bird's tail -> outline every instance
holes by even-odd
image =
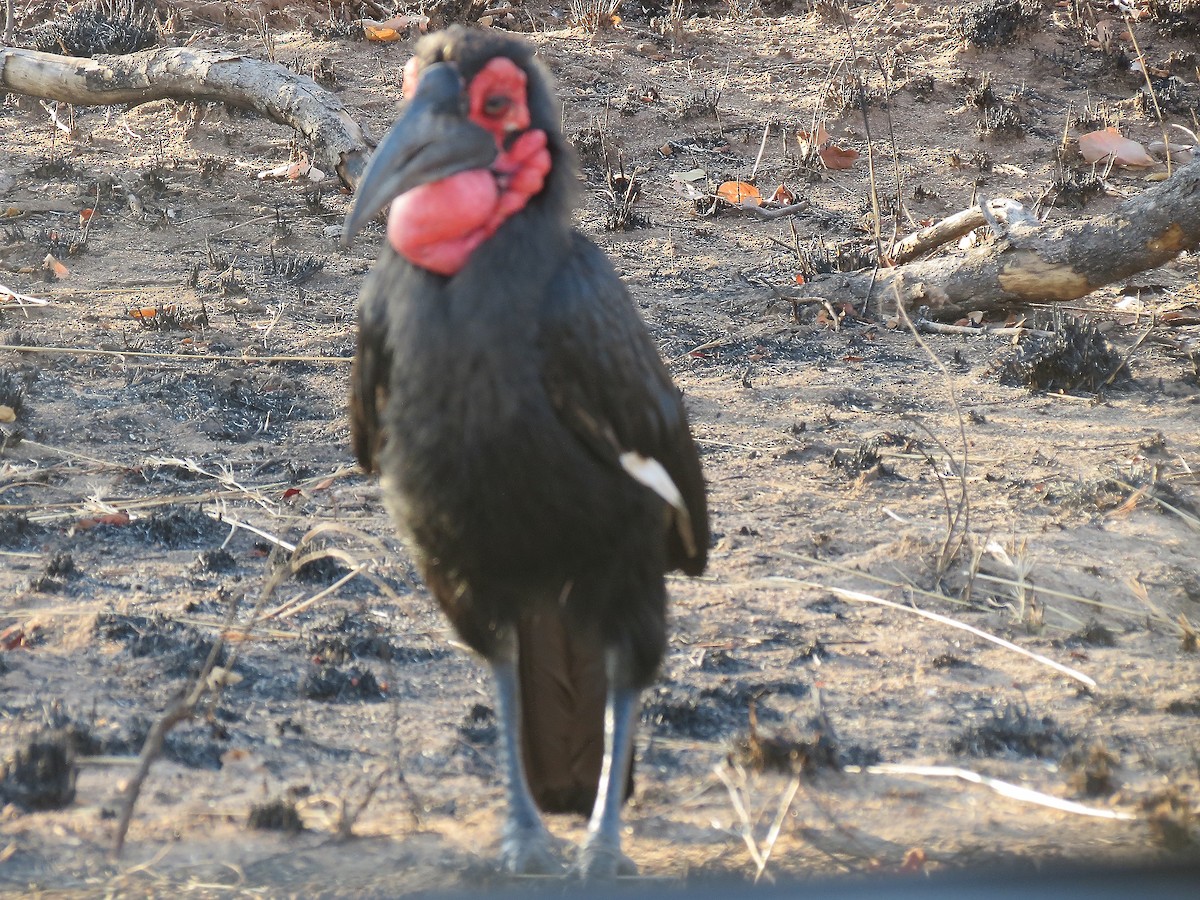
[[[544,812],[575,812],[589,816],[594,804],[604,753],[604,719],[607,689],[604,643],[592,635],[580,635],[556,610],[544,608],[524,615],[518,625],[518,650],[522,716],[522,745],[527,776],[536,802]],[[625,796],[632,792],[633,778],[631,770]]]

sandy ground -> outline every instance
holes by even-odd
[[[1056,861],[1196,859],[1200,676],[1186,633],[1200,624],[1200,382],[1185,345],[1197,326],[1161,324],[1139,343],[1155,314],[1195,315],[1200,292],[1194,255],[1070,306],[1098,326],[1131,374],[1098,394],[1037,392],[1005,375],[1017,350],[1006,336],[926,336],[778,304],[763,283],[795,288],[795,240],[864,249],[870,242],[867,167],[822,173],[802,164],[796,133],[819,118],[838,143],[866,153],[865,127],[845,74],[852,63],[874,95],[869,112],[883,196],[897,195],[892,139],[902,179],[899,231],[971,205],[973,190],[1035,202],[1058,175],[1057,145],[1085,106],[1144,143],[1160,134],[1136,99],[1141,86],[1060,7],[1034,10],[1032,28],[1001,47],[968,48],[956,27],[960,4],[906,1],[851,9],[854,40],[820,9],[691,7],[667,38],[640,7],[595,38],[546,5],[520,7],[515,18],[560,81],[565,125],[585,160],[578,222],[617,262],[688,402],[710,487],[715,544],[705,577],[672,579],[672,639],[660,682],[646,697],[627,847],[648,879],[752,878],[765,851],[768,878],[939,872],[1001,862],[1026,871]],[[0,749],[7,760],[39,738],[72,746],[80,770],[72,803],[32,813],[13,801],[0,811],[0,891],[318,895],[492,886],[500,803],[490,691],[483,667],[452,641],[382,510],[376,486],[352,467],[344,402],[356,296],[381,231],[343,252],[332,236],[350,201],[331,181],[314,188],[254,176],[287,160],[292,134],[258,117],[220,107],[75,108],[71,135],[57,132],[37,103],[10,97],[0,109],[0,281],[51,305],[0,311],[4,345],[114,351],[113,355],[0,350],[0,385],[24,400],[0,438]],[[317,4],[274,4],[274,56],[300,70],[333,73],[332,89],[375,135],[394,118],[408,44],[319,36],[298,20]],[[149,727],[186,688],[221,630],[239,633],[254,611],[299,603],[239,640],[220,699],[171,733],[138,803],[123,858],[108,857],[121,788]],[[767,194],[782,183],[811,205],[796,218],[767,221],[729,209],[703,216],[669,175],[702,168],[704,186],[750,175],[769,124],[756,182]],[[753,706],[759,749],[833,750],[845,771],[760,772],[739,764]],[[1055,810],[958,780],[861,768],[884,765],[954,766],[1105,813]],[[606,231],[605,157],[641,181],[640,230]],[[268,56],[254,29],[190,15],[171,40]],[[1149,19],[1134,28],[1153,67],[1196,45],[1196,32]],[[1097,215],[1146,185],[1144,170],[1115,170],[1085,209],[1053,208],[1052,220]],[[1022,124],[981,134],[971,95],[985,76]],[[273,544],[337,551],[286,576],[264,601]],[[944,623],[833,592],[858,590],[989,632],[1045,659],[1036,660]],[[1173,64],[1182,84],[1167,121],[1190,125],[1200,95],[1194,58]],[[47,283],[40,267],[49,251],[70,271]],[[583,823],[563,817],[551,829],[577,843]],[[82,249],[78,210],[98,208]],[[129,313],[153,308],[153,329]]]

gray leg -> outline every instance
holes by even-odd
[[[501,863],[504,869],[513,874],[555,874],[561,872],[562,867],[530,791],[525,773],[521,748],[521,715],[515,634],[506,639],[507,648],[490,661],[495,681],[501,742],[501,756],[507,800],[507,810],[501,845]]]
[[[595,806],[588,827],[588,835],[581,852],[580,873],[585,880],[610,879],[618,875],[637,875],[637,866],[621,852],[621,808],[632,757],[635,720],[640,706],[640,691],[624,685],[623,670],[618,653],[610,650],[608,661],[608,695],[605,718],[605,751]]]

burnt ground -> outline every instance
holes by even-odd
[[[1195,255],[1069,305],[1060,329],[1086,321],[1099,330],[1098,349],[1055,360],[1001,336],[925,335],[825,310],[775,303],[765,283],[793,291],[801,257],[855,256],[871,245],[867,167],[822,172],[803,160],[796,134],[820,119],[839,144],[866,153],[866,103],[889,234],[970,206],[974,192],[1050,203],[1052,220],[1101,214],[1147,184],[1144,170],[1113,170],[1099,187],[1059,142],[1108,121],[1145,144],[1160,136],[1128,61],[1137,53],[1084,6],[1036,6],[964,18],[959,3],[900,2],[852,8],[853,49],[829,5],[686,4],[673,29],[668,10],[621,7],[622,27],[590,35],[561,8],[521,6],[515,16],[559,81],[566,125],[585,161],[578,226],[603,245],[627,280],[690,409],[710,486],[715,546],[704,578],[672,578],[672,642],[658,686],[646,697],[628,849],[648,878],[754,877],[745,831],[760,848],[780,815],[766,872],[776,878],[956,870],[1000,862],[1027,871],[1054,862],[1197,858],[1200,689],[1194,631],[1200,621],[1200,393],[1195,348],[1198,290]],[[10,96],[0,108],[0,282],[50,305],[1,312],[0,357],[0,434],[0,775],[0,888],[58,892],[341,894],[491,885],[500,804],[492,707],[484,669],[452,641],[380,506],[377,486],[353,468],[344,405],[356,296],[380,228],[343,252],[334,239],[350,201],[335,185],[256,179],[288,158],[293,135],[261,118],[217,105],[59,110],[70,134],[56,130],[38,103]],[[187,4],[172,42],[230,49],[318,72],[375,135],[394,117],[409,42],[374,43],[309,27],[328,15],[320,4],[273,3],[272,50],[247,22],[221,22],[213,4]],[[141,796],[122,860],[109,859],[119,790],[151,725],[185,689],[222,632],[243,638],[223,650],[221,696],[171,733]],[[1179,79],[1159,83],[1168,122],[1195,127],[1196,4],[1152,3],[1134,29],[1150,67]],[[768,220],[690,200],[670,174],[702,169],[701,187],[751,175],[765,125],[773,124],[756,175],[764,194],[784,183],[810,206],[792,219]],[[849,768],[884,764],[955,766],[1127,818],[1098,818],[1021,802],[962,781]],[[1080,672],[1096,686],[950,626],[833,593],[852,589],[953,617]],[[604,173],[622,165],[639,180],[641,229],[618,232]],[[286,574],[264,600],[273,569],[317,547],[333,553]],[[554,819],[555,832],[577,842],[583,823]],[[243,633],[259,602],[279,615]],[[69,271],[49,282],[47,252]],[[78,212],[98,209],[84,235]]]

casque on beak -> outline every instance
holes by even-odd
[[[427,67],[421,74],[416,91],[401,116],[377,146],[357,187],[355,201],[343,227],[342,242],[347,248],[358,231],[395,197],[420,185],[440,180],[466,170],[485,168],[493,162],[498,153],[495,139],[486,131],[465,118],[462,80],[455,68],[447,63],[437,63]]]

